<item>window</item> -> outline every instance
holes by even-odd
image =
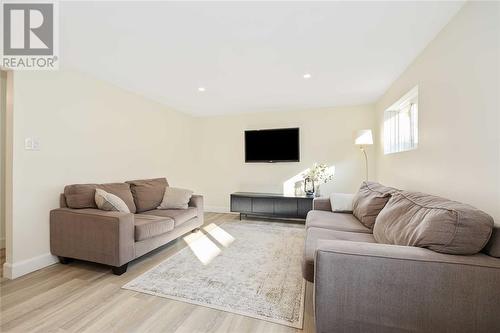
[[[384,111],[384,154],[387,154],[401,152],[416,149],[418,145],[418,86],[410,91],[394,104]]]

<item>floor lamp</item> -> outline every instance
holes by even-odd
[[[355,141],[355,145],[359,145],[360,146],[360,150],[363,152],[365,160],[365,169],[366,173],[365,180],[368,180],[368,164],[367,155],[364,146],[373,144],[372,131],[369,129],[365,129],[363,130],[359,130],[356,132]]]

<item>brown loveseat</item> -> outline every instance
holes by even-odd
[[[50,211],[50,246],[52,254],[57,255],[62,263],[66,263],[73,259],[77,259],[95,262],[112,266],[114,274],[121,275],[127,270],[127,263],[173,240],[186,233],[203,225],[203,197],[199,195],[193,195],[187,209],[156,209],[162,201],[165,189],[168,185],[166,178],[153,179],[129,181],[123,183],[101,184],[78,184],[66,186],[60,198],[60,208]],[[97,209],[94,197],[96,188],[100,188],[121,198],[127,205],[131,213],[126,213],[115,211],[105,211]]]
[[[333,212],[329,198],[316,198],[306,220],[307,231],[303,267],[304,278],[314,283],[314,301],[316,328],[318,332],[500,332],[500,226],[494,226],[491,216],[470,206],[433,196],[390,188],[371,182],[364,182],[353,203],[354,214]],[[364,195],[364,202],[357,204],[356,199]]]

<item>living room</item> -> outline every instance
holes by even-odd
[[[491,332],[500,330],[500,3],[495,1],[357,2],[178,2],[158,1],[68,2],[46,1],[39,3],[7,1],[1,3],[2,21],[0,150],[0,227],[2,278],[0,285],[0,330],[7,332],[55,331],[74,332],[372,332]]]

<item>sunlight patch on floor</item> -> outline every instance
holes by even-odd
[[[236,239],[220,227],[213,223],[210,224],[204,227],[204,230],[212,237],[224,247],[227,247]]]
[[[213,242],[201,231],[197,231],[188,235],[183,238],[196,257],[205,265],[209,264],[215,257],[221,253],[221,249]]]

